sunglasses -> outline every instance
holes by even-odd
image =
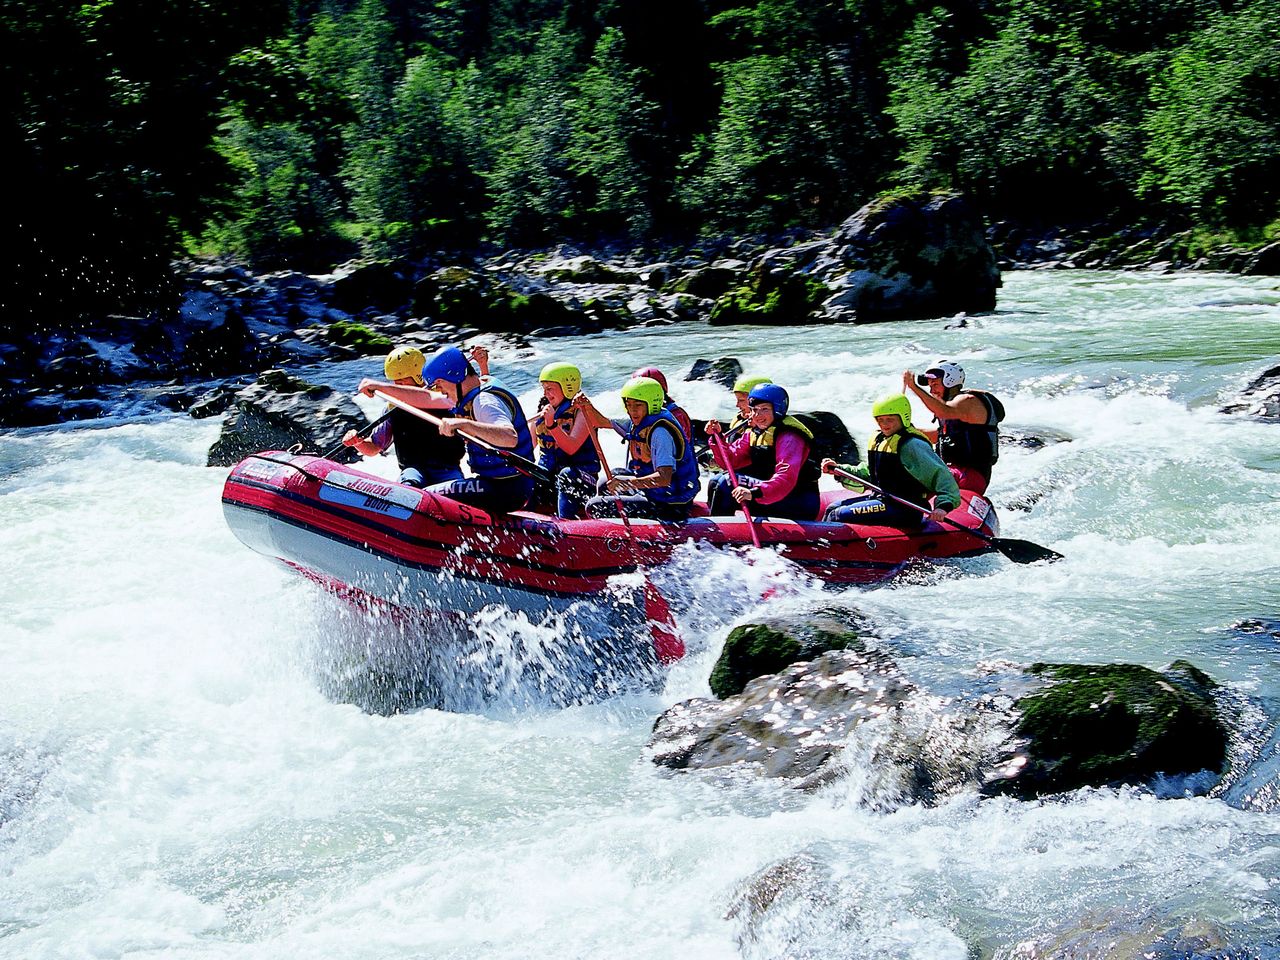
[[[940,372],[930,371],[923,374],[917,375],[916,380],[917,384],[921,386],[928,386],[931,381],[941,379],[942,375]]]

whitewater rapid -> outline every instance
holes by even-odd
[[[367,629],[336,601],[239,545],[221,518],[222,470],[203,466],[219,424],[171,416],[8,432],[0,440],[0,958],[370,958],[811,957],[968,958],[1106,911],[1195,917],[1227,930],[1261,957],[1280,957],[1280,850],[1276,814],[1243,801],[1148,790],[1086,790],[1034,804],[963,796],[935,808],[875,809],[875,784],[851,744],[848,777],[811,795],[748,779],[734,784],[660,771],[642,756],[653,719],[671,703],[701,694],[726,629],[760,611],[760,588],[784,575],[768,560],[698,555],[660,577],[683,598],[691,651],[658,691],[560,709],[513,695],[478,712],[425,709],[384,716],[348,702],[334,652]],[[870,401],[942,356],[1006,401],[1006,429],[1051,440],[1044,448],[1005,447],[991,489],[1006,535],[1050,545],[1068,557],[1059,565],[1016,566],[995,555],[915,571],[885,588],[832,595],[796,581],[792,603],[835,602],[859,607],[915,675],[962,686],[987,661],[1194,662],[1248,706],[1253,752],[1266,773],[1280,701],[1276,636],[1237,625],[1280,620],[1279,428],[1218,413],[1216,409],[1277,356],[1280,298],[1274,278],[1041,273],[1008,275],[998,311],[951,330],[946,322],[753,330],[689,326],[541,342],[516,356],[493,356],[495,372],[527,399],[543,362],[574,359],[601,400],[634,368],[656,362],[672,378],[672,393],[695,415],[730,414],[731,396],[715,384],[678,382],[694,358],[729,356],[789,387],[795,407],[835,410],[864,441]],[[750,929],[735,906],[749,877],[782,860],[807,864],[799,896]],[[375,358],[316,371],[346,390],[379,366]],[[482,626],[495,646],[507,639],[531,628],[496,617]]]

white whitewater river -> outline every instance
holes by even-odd
[[[1038,272],[1007,275],[998,311],[949,330],[945,321],[778,329],[681,327],[549,341],[518,357],[494,356],[495,373],[529,397],[543,362],[571,358],[602,397],[632,369],[655,362],[669,373],[676,398],[696,415],[729,414],[732,397],[716,384],[678,382],[693,358],[731,355],[790,388],[794,407],[836,410],[864,442],[873,398],[900,386],[901,370],[950,357],[1006,402],[1008,431],[1070,441],[1004,448],[991,491],[1007,535],[1051,546],[1068,557],[1058,565],[1015,566],[996,554],[914,573],[884,588],[824,595],[867,612],[884,642],[939,684],[963,684],[983,661],[1135,662],[1156,668],[1190,659],[1248,707],[1241,747],[1258,758],[1254,786],[1230,796],[1185,796],[1177,783],[1158,791],[1097,789],[1032,803],[961,796],[934,808],[875,809],[858,774],[809,795],[772,783],[729,784],[657,769],[642,754],[655,716],[676,701],[708,693],[707,677],[728,627],[761,612],[751,588],[773,575],[770,564],[700,558],[674,573],[698,605],[689,627],[691,651],[658,692],[562,709],[500,697],[482,712],[367,713],[336,695],[328,656],[362,628],[336,601],[238,544],[221,517],[223,470],[203,465],[220,425],[173,416],[0,433],[0,958],[368,958],[917,958],[965,960],[1107,911],[1190,918],[1218,926],[1257,957],[1280,957],[1280,838],[1273,725],[1280,712],[1280,426],[1219,414],[1217,409],[1280,354],[1280,289],[1275,278]],[[745,880],[771,864],[800,853],[825,870],[818,893],[773,915],[753,940],[729,912]],[[376,357],[327,371],[343,389],[381,364]],[[499,617],[481,627],[495,644],[517,627]],[[1270,631],[1233,628],[1246,620],[1271,621]]]

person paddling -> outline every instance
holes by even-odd
[[[542,367],[539,377],[546,403],[533,421],[535,438],[538,448],[538,464],[556,477],[556,513],[563,518],[579,517],[585,502],[597,486],[601,464],[591,437],[591,427],[584,409],[574,406],[573,399],[580,394],[582,380],[579,368],[567,362],[554,362]]]
[[[917,377],[910,369],[903,373],[904,388],[915,394],[933,415],[938,425],[936,430],[921,429],[922,433],[933,443],[941,459],[949,466],[960,488],[984,494],[990,482],[993,467],[999,456],[999,423],[1005,418],[1005,409],[997,397],[985,391],[963,389],[966,374],[959,364],[944,359]]]
[[[748,397],[751,418],[749,428],[730,443],[715,451],[716,461],[723,467],[735,467],[739,485],[733,486],[727,473],[713,477],[708,486],[709,510],[714,517],[732,515],[743,503],[749,503],[753,515],[807,521],[815,520],[819,511],[819,467],[811,455],[813,436],[808,427],[789,415],[789,396],[786,390],[772,383],[762,383],[751,388]],[[709,436],[723,432],[719,422],[712,420],[705,427]]]
[[[692,442],[693,434],[692,422],[687,412],[675,402],[669,394],[667,377],[657,368],[651,366],[639,369],[632,374],[632,378],[648,378],[658,382],[662,389],[664,400],[663,407],[674,417],[684,434],[687,441]]]
[[[864,477],[887,492],[928,510],[928,519],[939,523],[962,502],[955,478],[922,433],[912,425],[910,402],[904,394],[889,394],[877,400],[871,409],[879,430],[868,442],[866,464],[858,466],[841,464],[829,458],[823,460],[821,470],[831,475],[838,469],[840,473]],[[834,504],[827,509],[824,519],[830,522],[880,524],[910,529],[919,527],[925,518],[924,514],[887,497],[865,495]],[[848,489],[862,489],[855,480],[837,474],[838,481]]]
[[[628,517],[656,519],[671,522],[682,522],[688,518],[691,503],[699,488],[698,469],[692,445],[675,418],[665,407],[666,395],[660,383],[652,378],[638,377],[627,381],[620,391],[627,414],[626,419],[610,420],[597,410],[585,393],[579,393],[574,401],[585,413],[591,426],[596,429],[613,428],[628,444],[627,468],[615,471],[598,495],[587,502],[585,510],[592,517],[619,517],[619,499]]]
[[[401,409],[392,407],[386,420],[375,428],[368,439],[361,438],[356,430],[350,430],[343,436],[342,443],[369,457],[380,455],[393,445],[401,471],[399,481],[404,484],[420,488],[432,484],[462,479],[461,461],[464,451],[463,439],[455,436],[442,436],[437,427]],[[384,372],[393,385],[420,388],[424,386],[422,374],[426,358],[417,347],[405,346],[394,349],[384,360]]]
[[[477,440],[513,453],[527,461],[533,458],[533,441],[527,420],[517,398],[494,381],[485,383],[460,348],[444,346],[425,362],[421,376],[427,388],[363,380],[358,391],[372,397],[375,391],[424,411],[449,411],[440,421],[440,433],[452,437],[460,430],[467,434],[465,447],[472,476],[431,484],[427,490],[493,513],[509,512],[527,505],[534,481],[514,468],[509,459],[473,441]]]

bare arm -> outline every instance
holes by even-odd
[[[403,386],[376,380],[363,379],[358,389],[359,393],[372,397],[376,390],[418,409],[433,410],[452,409],[453,403],[446,396],[428,389],[412,386]]]
[[[939,419],[957,420],[968,423],[979,424],[987,422],[987,412],[984,404],[979,398],[970,394],[960,394],[948,402],[935,397],[916,383],[913,371],[908,370],[903,373],[903,388],[911,391],[934,416]],[[934,435],[931,439],[936,440],[936,431],[932,431]]]

